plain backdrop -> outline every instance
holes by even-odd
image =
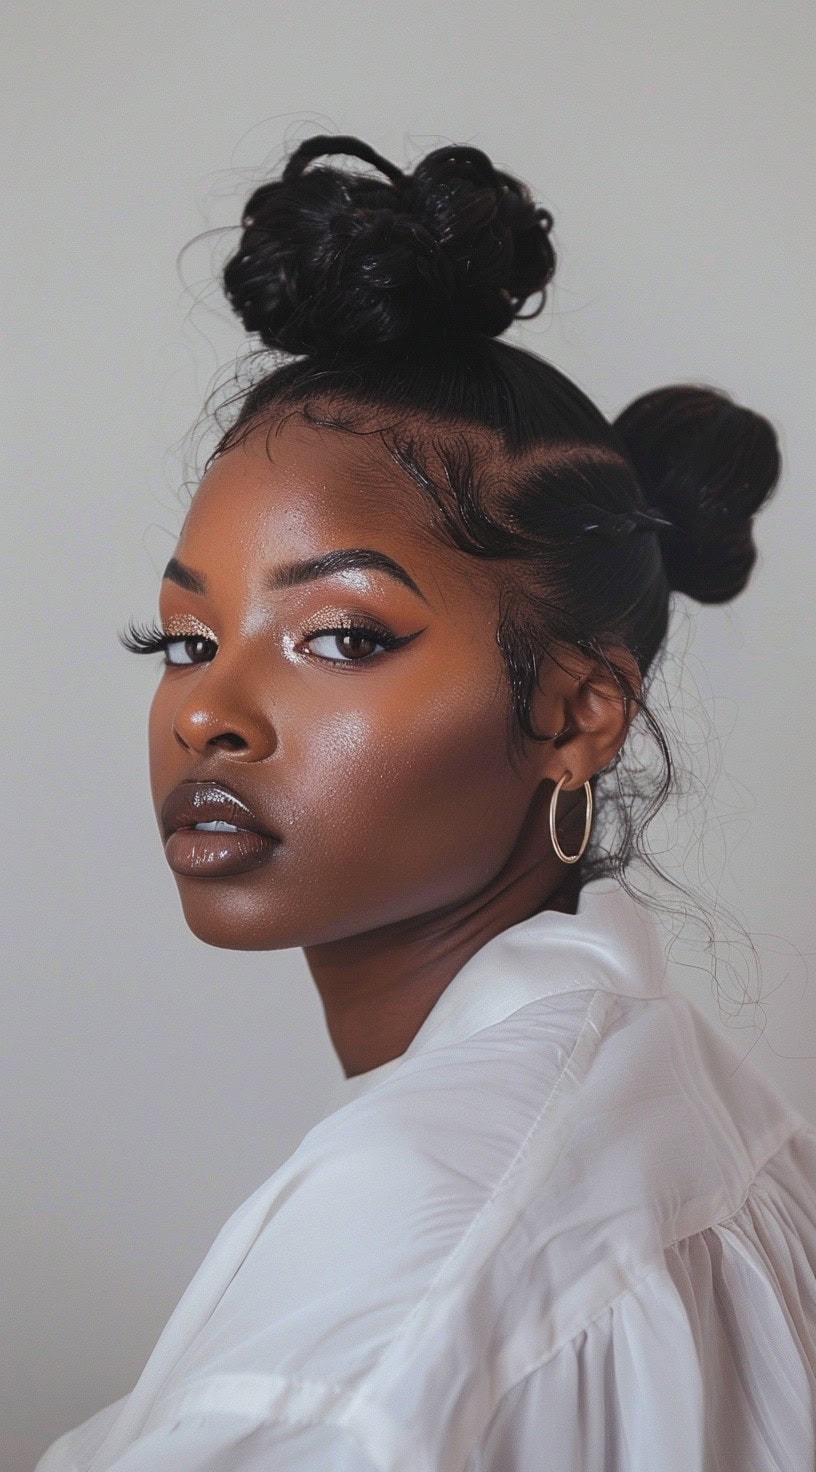
[[[762,969],[750,1005],[719,1006],[706,953],[679,952],[671,977],[799,1108],[816,1120],[811,730],[814,712],[814,291],[814,8],[803,0],[627,0],[445,0],[224,0],[27,0],[2,5],[4,273],[2,418],[3,884],[2,1120],[3,1472],[26,1472],[48,1442],[132,1387],[167,1317],[224,1221],[334,1105],[342,1076],[302,952],[230,952],[208,947],[188,933],[150,804],[145,724],[159,663],[130,657],[115,638],[129,616],[149,618],[207,442],[195,428],[205,397],[247,343],[216,282],[247,193],[311,132],[356,133],[405,167],[444,142],[473,143],[529,184],[554,215],[559,267],[545,313],[512,336],[569,372],[610,417],[639,392],[681,379],[710,383],[768,416],[778,429],[786,462],[781,487],[756,524],[761,558],[746,594],[725,609],[676,602],[665,682],[666,715],[692,771],[656,836],[664,865],[735,910],[754,938]],[[739,943],[724,931],[723,956],[741,965]]]

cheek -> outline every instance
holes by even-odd
[[[489,878],[508,853],[522,819],[526,800],[505,752],[506,698],[462,679],[410,703],[403,697],[388,716],[346,712],[341,722],[322,732],[321,741],[302,750],[303,794],[307,789],[312,830],[323,831],[335,862],[367,863],[386,884],[390,875],[410,884],[433,871],[476,881]]]

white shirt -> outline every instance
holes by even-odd
[[[345,1083],[347,1101],[312,1129],[287,1161],[228,1220],[171,1316],[133,1391],[54,1442],[34,1472],[543,1472],[812,1472],[816,1464],[816,1131],[687,999],[665,990],[665,955],[656,918],[611,880],[595,880],[582,890],[576,916],[546,909],[490,939],[456,974],[401,1057]]]

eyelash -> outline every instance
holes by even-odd
[[[213,640],[196,633],[167,635],[155,622],[140,626],[129,620],[125,637],[120,635],[120,641],[129,652],[144,654],[165,653],[164,665],[168,668],[192,668],[195,664],[207,662],[202,660],[193,660],[186,664],[176,664],[167,659],[168,647],[174,644],[195,641],[201,643],[214,644]],[[334,627],[311,630],[307,636],[309,640],[325,635],[334,635],[352,632],[382,645],[387,653],[408,642],[414,635],[399,637],[382,628],[350,620]],[[331,664],[361,664],[372,661],[377,655],[334,660],[318,655],[314,657]]]

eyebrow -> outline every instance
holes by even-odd
[[[347,548],[332,550],[314,557],[284,563],[269,571],[263,584],[269,591],[277,591],[350,570],[366,569],[377,570],[408,587],[430,606],[430,602],[414,580],[402,565],[386,554],[374,548]],[[206,578],[172,556],[163,572],[163,579],[168,579],[188,591],[198,594],[206,594]]]

